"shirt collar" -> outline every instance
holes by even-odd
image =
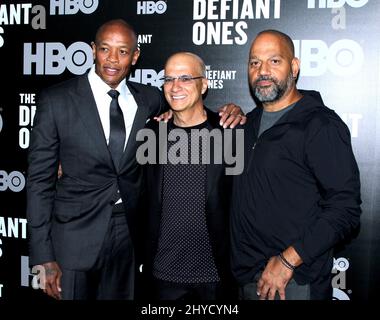
[[[89,72],[88,77],[89,81],[93,87],[94,87],[101,92],[105,94],[107,94],[109,90],[113,89],[107,84],[96,74],[95,69],[95,64],[93,64]],[[120,95],[120,96],[125,97],[131,94],[129,89],[126,84],[126,81],[121,81],[115,90],[119,91]]]

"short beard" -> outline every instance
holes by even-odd
[[[259,101],[265,103],[278,101],[293,84],[294,79],[292,73],[289,73],[288,77],[285,80],[281,81],[273,77],[267,76],[260,76],[257,80],[252,83],[252,90]],[[264,80],[271,81],[274,83],[270,86],[266,87],[258,87],[257,83]]]

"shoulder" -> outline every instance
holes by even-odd
[[[135,99],[139,106],[143,105],[145,107],[149,109],[149,117],[155,116],[169,109],[165,105],[165,101],[162,92],[156,87],[137,83],[130,81],[126,82],[128,88]]]
[[[337,113],[333,110],[325,106],[321,106],[317,108],[316,108],[312,111],[310,113],[307,117],[307,122],[311,125],[317,126],[334,125],[344,125],[344,123]]]
[[[41,90],[40,97],[44,97],[48,96],[54,98],[62,96],[63,97],[67,97],[68,92],[76,91],[77,89],[87,85],[90,89],[87,74],[86,75],[78,76],[58,83]]]
[[[134,82],[128,80],[126,83],[127,83],[128,88],[136,93],[141,93],[155,95],[161,96],[161,92],[157,87]]]
[[[343,136],[350,139],[350,134],[349,130],[347,126],[335,111],[325,106],[321,106],[310,112],[310,113],[305,120],[306,128],[308,137],[311,139],[317,135],[319,135],[324,132],[330,136],[336,135]]]
[[[341,126],[345,124],[341,119],[335,112],[335,111],[329,108],[325,105],[319,92],[311,90],[299,90],[303,94],[303,98],[297,103],[299,110],[297,113],[300,121],[306,124],[307,128],[315,128],[313,127],[319,128],[324,126],[335,125]]]

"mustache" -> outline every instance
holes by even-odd
[[[259,76],[254,82],[253,84],[256,86],[258,82],[263,81],[270,81],[276,84],[277,83],[276,79],[272,78],[274,77],[268,76]]]

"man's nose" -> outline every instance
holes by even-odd
[[[268,64],[269,63],[263,62],[260,66],[259,70],[259,74],[262,75],[269,75],[270,73],[270,68]]]
[[[173,79],[172,86],[172,90],[176,90],[175,91],[180,89],[182,86],[181,87],[181,82],[178,78],[174,78],[176,79]]]
[[[118,53],[115,51],[111,50],[109,53],[108,57],[107,55],[107,60],[111,62],[117,62],[118,60]]]

